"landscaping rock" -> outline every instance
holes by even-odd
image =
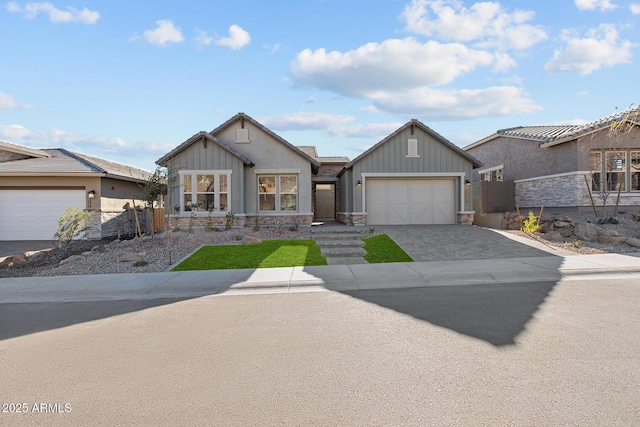
[[[546,234],[545,235],[545,239],[549,240],[550,241],[560,242],[564,240],[564,236],[559,232],[557,231],[553,231]]]
[[[604,235],[606,236],[601,236],[597,239],[599,243],[608,244],[619,245],[624,243],[627,241],[627,237],[612,236],[608,236]]]
[[[4,265],[13,266],[19,264],[26,264],[27,260],[25,256],[21,255],[17,255],[13,256],[10,256],[4,259],[4,260],[0,263]]]
[[[627,239],[626,243],[631,246],[635,247],[640,248],[640,239],[636,238],[627,238]]]
[[[572,226],[565,226],[567,227],[560,228],[557,232],[561,234],[564,238],[568,238],[573,235],[574,230]]]
[[[73,255],[60,261],[59,265],[62,266],[69,263],[72,263],[79,260],[85,258],[81,255]]]
[[[249,245],[254,244],[261,244],[262,242],[262,240],[256,237],[250,236],[248,236],[243,239],[243,244]]]
[[[619,233],[617,231],[613,230],[605,230],[601,229],[599,233],[599,236],[607,236],[618,237],[619,235]]]
[[[574,226],[573,234],[580,240],[592,242],[598,241],[598,237],[600,233],[601,228],[596,225],[592,223],[585,222],[581,222]]]
[[[553,225],[558,228],[562,228],[567,227],[571,225],[571,222],[559,220],[557,220],[553,222]]]
[[[116,262],[120,263],[123,262],[135,262],[144,259],[146,255],[146,252],[140,252],[138,253],[128,253],[123,255],[116,259]]]

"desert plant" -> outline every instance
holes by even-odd
[[[253,230],[257,232],[258,231],[260,230],[259,218],[257,214],[256,214],[254,222],[254,225]]]
[[[279,219],[276,219],[274,223],[276,230],[280,230],[283,224]]]
[[[229,230],[234,226],[235,222],[235,214],[231,211],[229,211],[225,216],[225,230]]]
[[[637,212],[633,214],[632,217],[635,221],[640,221],[640,212]]]
[[[597,223],[602,225],[603,224],[619,224],[619,220],[614,216],[609,216],[607,217],[602,217],[598,218]]]
[[[296,219],[294,223],[289,228],[290,231],[298,231],[299,226],[300,224],[300,220]]]
[[[532,211],[529,211],[528,218],[523,221],[523,225],[522,226],[521,231],[531,233],[539,231],[541,227],[538,223],[538,219]]]
[[[141,259],[137,261],[133,264],[134,267],[138,267],[145,266],[149,264],[149,262],[143,259]]]
[[[65,210],[58,220],[58,226],[54,235],[54,239],[57,241],[56,244],[60,249],[66,249],[73,238],[79,237],[80,234],[84,232],[89,228],[88,225],[91,219],[91,213],[85,210],[76,207],[72,207]]]
[[[205,231],[209,232],[213,231],[212,220],[211,214],[214,209],[213,205],[212,207],[211,205],[208,210],[208,217],[207,222],[205,226]]]
[[[232,238],[233,240],[238,241],[242,240],[244,238],[240,235],[234,235]]]
[[[195,210],[191,210],[190,215],[189,222],[188,226],[187,231],[189,234],[193,233],[193,229],[195,217]]]

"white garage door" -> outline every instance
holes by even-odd
[[[57,228],[59,218],[64,211],[70,207],[76,207],[85,208],[85,190],[0,190],[0,240],[51,240]]]
[[[367,216],[367,224],[374,225],[434,224],[455,224],[455,180],[451,179],[367,179],[365,199]]]

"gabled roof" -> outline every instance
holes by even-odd
[[[631,108],[624,111],[581,125],[561,125],[539,126],[522,126],[499,130],[494,134],[475,142],[463,148],[466,150],[476,147],[497,138],[502,136],[516,138],[526,139],[540,142],[542,147],[547,147],[564,143],[601,130],[622,122],[640,125],[640,108]]]
[[[412,119],[385,138],[355,158],[344,166],[344,169],[349,169],[360,160],[384,144],[409,127],[414,126],[428,134],[472,163],[474,168],[482,166],[481,162],[470,155],[424,124],[416,119]]]
[[[254,167],[254,163],[249,159],[231,147],[230,147],[208,132],[200,131],[175,148],[160,159],[155,162],[161,166],[166,166],[167,162],[194,143],[204,139],[218,145],[222,148],[238,158],[246,165],[250,167]]]
[[[219,145],[223,148],[241,159],[246,164],[251,167],[255,166],[253,161],[242,155],[231,147],[228,146],[218,139],[217,135],[238,121],[242,121],[247,120],[267,134],[269,135],[297,154],[303,157],[311,163],[312,167],[313,173],[317,173],[320,163],[304,151],[293,145],[252,118],[244,113],[240,112],[210,132],[209,133],[201,131],[178,146],[155,163],[164,167],[167,161],[174,157],[194,143],[200,140],[203,136]]]
[[[31,157],[48,157],[48,154],[41,150],[18,145],[10,143],[4,141],[0,141],[0,151],[6,151],[14,153]]]
[[[95,157],[69,151],[65,149],[51,149],[35,150],[41,153],[36,157],[0,162],[0,175],[54,175],[61,176],[70,175],[97,174],[105,177],[109,177],[136,182],[145,182],[151,174],[146,171]]]

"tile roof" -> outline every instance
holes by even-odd
[[[502,136],[526,139],[539,142],[545,146],[551,146],[574,140],[582,136],[601,130],[617,123],[626,122],[640,125],[640,108],[634,107],[582,125],[576,125],[522,126],[499,130],[494,134],[475,142],[464,148],[466,150],[478,146],[496,138]]]
[[[95,157],[69,151],[65,149],[45,149],[39,150],[47,157],[34,157],[4,162],[0,162],[0,173],[5,174],[68,174],[99,173],[116,178],[138,182],[145,181],[150,175],[150,173],[139,169]]]
[[[0,151],[7,151],[19,154],[24,155],[35,157],[46,157],[48,156],[43,150],[35,149],[15,144],[9,143],[4,141],[0,141]]]

